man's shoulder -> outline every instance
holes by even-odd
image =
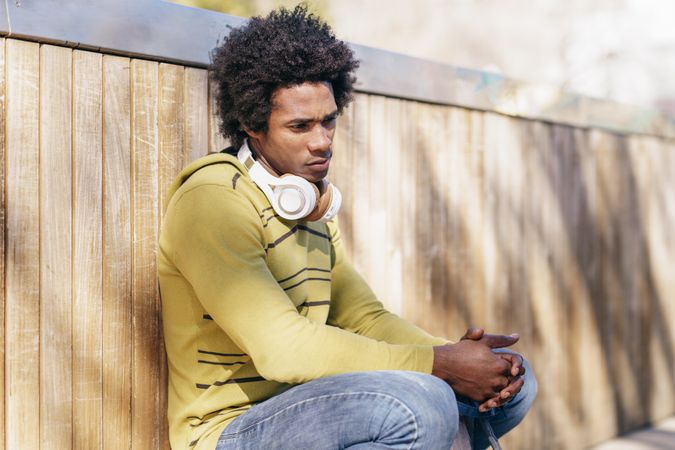
[[[198,159],[189,164],[181,173],[183,179],[181,188],[190,188],[205,184],[216,185],[220,185],[236,189],[239,179],[245,175],[245,169],[234,156],[224,153],[213,153]]]
[[[189,164],[176,178],[169,192],[169,208],[176,203],[184,203],[185,194],[192,201],[206,195],[211,201],[216,200],[212,197],[217,194],[219,201],[213,203],[233,203],[233,207],[249,204],[256,209],[265,208],[265,198],[261,194],[248,175],[246,168],[241,164],[235,156],[225,153],[214,153],[201,158]]]

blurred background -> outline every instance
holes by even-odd
[[[661,0],[371,0],[309,0],[307,4],[329,22],[339,37],[348,41],[442,62],[453,65],[496,72],[517,80],[549,83],[580,94],[643,106],[652,106],[675,116],[675,1]],[[173,0],[182,5],[209,9],[243,17],[265,14],[279,6],[294,6],[298,0]]]

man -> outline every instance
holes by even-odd
[[[198,160],[185,169],[172,185],[160,240],[159,265],[165,335],[169,366],[169,416],[171,445],[175,449],[297,449],[382,448],[449,449],[456,432],[459,414],[487,421],[498,437],[521,421],[535,396],[536,384],[522,357],[512,352],[493,350],[515,344],[517,336],[485,335],[481,329],[470,329],[457,344],[436,338],[383,309],[366,283],[345,259],[335,214],[340,204],[339,190],[326,181],[337,117],[351,99],[357,63],[347,45],[335,38],[327,26],[301,6],[291,11],[283,9],[232,31],[213,55],[212,75],[216,82],[222,133],[232,141],[234,147]],[[486,448],[489,435],[477,426],[473,431],[474,448]]]

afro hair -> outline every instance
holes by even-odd
[[[240,148],[246,136],[244,127],[256,132],[266,132],[269,117],[272,110],[272,96],[277,89],[309,82],[329,82],[332,86],[335,100],[339,113],[352,99],[352,93],[355,80],[354,72],[359,64],[348,45],[335,37],[328,25],[316,16],[308,12],[306,5],[301,4],[290,10],[283,8],[273,11],[266,17],[252,17],[246,25],[232,30],[222,43],[211,52],[210,75],[216,86],[216,101],[220,122],[220,131],[224,137],[229,138],[234,148]]]

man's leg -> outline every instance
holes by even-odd
[[[254,407],[231,423],[220,437],[217,450],[244,449],[350,449],[354,450],[377,449],[449,449],[458,427],[457,403],[452,389],[443,381],[431,375],[400,371],[376,371],[344,374],[318,379],[292,388]]]
[[[529,410],[536,396],[537,390],[537,382],[529,363],[524,360],[524,366],[526,370],[524,377],[524,384],[520,392],[510,401],[503,406],[484,413],[479,413],[476,402],[465,402],[462,398],[458,402],[459,414],[467,417],[469,431],[472,436],[472,449],[477,450],[482,450],[490,446],[488,431],[483,424],[487,423],[497,439],[519,425]],[[508,350],[499,349],[508,353]]]

